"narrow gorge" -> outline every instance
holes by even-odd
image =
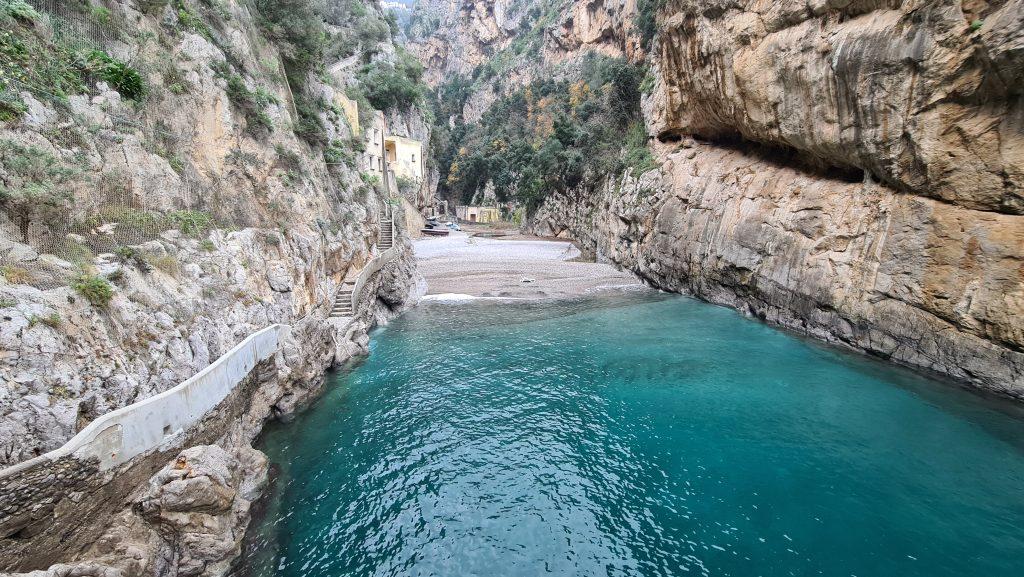
[[[0,575],[43,577],[492,575],[1017,575],[1024,545],[1024,183],[1024,0],[0,0]]]
[[[440,22],[441,33],[416,45],[432,81],[457,104],[454,115],[470,125],[480,122],[498,98],[538,79],[566,77],[566,88],[595,84],[579,76],[579,65],[590,53],[623,59],[643,69],[641,141],[648,137],[655,159],[634,162],[626,174],[586,158],[592,182],[563,182],[528,219],[533,232],[576,239],[598,256],[637,273],[653,285],[733,307],[769,322],[904,364],[945,374],[986,389],[1020,398],[1024,384],[1022,345],[1024,223],[1021,192],[1024,157],[1021,50],[1024,7],[1018,2],[779,2],[627,1],[561,2],[428,2],[422,22]],[[468,188],[483,192],[488,184],[472,177]],[[544,115],[539,98],[529,114]],[[494,147],[483,156],[499,157]]]

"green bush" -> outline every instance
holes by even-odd
[[[400,50],[395,63],[383,62],[376,62],[363,67],[358,74],[362,91],[373,108],[380,110],[392,109],[407,110],[420,102],[423,97],[423,85],[421,81],[423,70],[421,64],[407,52]]]
[[[150,272],[153,267],[146,254],[131,246],[120,246],[114,251],[122,264],[131,264],[137,267],[141,272]]]
[[[67,184],[77,175],[77,171],[64,165],[60,160],[44,150],[30,146],[24,146],[12,141],[0,139],[0,161],[7,173],[5,178],[0,184],[0,206],[21,231],[23,242],[28,242],[31,224],[58,219],[66,217],[71,196]]]
[[[27,112],[27,108],[18,94],[12,91],[2,90],[0,93],[0,122],[7,122],[18,119]]]
[[[43,324],[48,327],[53,328],[59,327],[62,319],[58,313],[54,312],[45,316],[31,315],[28,320],[30,328],[38,324]]]
[[[178,8],[177,13],[178,24],[185,30],[201,35],[208,39],[212,39],[212,34],[209,28],[203,20],[186,6],[180,0],[176,3]]]
[[[293,132],[311,145],[317,147],[325,147],[329,142],[329,138],[320,116],[321,106],[304,95],[297,95],[295,103],[298,118],[293,127]]]
[[[179,277],[181,265],[176,256],[169,254],[155,256],[150,258],[152,265],[163,272],[173,277]]]
[[[272,39],[280,51],[288,80],[295,92],[303,92],[308,74],[322,61],[326,37],[323,15],[317,11],[318,4],[307,0],[252,0],[258,14],[259,21],[268,37]]]
[[[417,187],[418,182],[414,179],[399,175],[396,178],[396,184],[399,190],[403,194],[408,194],[414,191]]]
[[[68,95],[79,94],[86,91],[85,79],[81,68],[82,58],[67,46],[55,44],[46,38],[37,34],[30,26],[8,26],[6,20],[0,28],[0,90],[15,92],[27,89],[43,101],[62,104]]]
[[[23,0],[0,0],[0,5],[5,13],[11,17],[26,23],[32,23],[40,18],[40,14],[29,4]]]
[[[639,89],[642,94],[647,95],[651,94],[654,90],[656,84],[656,80],[653,74],[647,73],[644,77],[639,86]]]
[[[83,275],[73,282],[72,288],[81,295],[91,304],[97,307],[104,308],[108,306],[113,297],[113,287],[107,280],[101,277],[92,275]]]
[[[324,154],[325,161],[329,164],[344,164],[350,167],[354,167],[355,163],[355,156],[350,148],[340,141],[332,141],[329,146],[325,149]]]
[[[646,129],[642,121],[634,123],[627,134],[623,158],[623,168],[633,168],[634,172],[633,176],[638,176],[651,170],[658,167],[658,165],[648,146],[648,137]]]
[[[371,52],[375,50],[378,44],[389,40],[396,32],[397,22],[393,22],[387,14],[382,17],[380,12],[368,9],[363,0],[332,0],[325,6],[324,17],[334,31],[326,47],[328,61],[340,60],[361,52],[365,62],[367,61]]]
[[[2,276],[7,283],[14,284],[28,284],[32,279],[32,275],[27,269],[12,265],[0,266],[0,276]]]
[[[354,85],[346,87],[346,93],[347,97],[355,101],[358,108],[358,117],[360,126],[364,128],[372,125],[374,113],[373,108],[361,86]]]
[[[93,20],[101,24],[109,24],[112,17],[112,13],[108,8],[102,7],[92,7],[90,11],[90,15]]]
[[[246,128],[254,136],[262,136],[274,129],[273,122],[266,110],[272,105],[281,103],[278,98],[262,87],[258,87],[254,90],[250,90],[242,77],[232,71],[232,66],[226,62],[220,61],[210,65],[217,76],[227,81],[226,93],[233,106],[241,112],[246,119]]]
[[[578,71],[561,79],[541,78],[518,90],[512,91],[492,105],[476,124],[448,126],[448,115],[457,116],[464,103],[465,79],[454,78],[440,88],[434,99],[437,123],[434,127],[431,144],[441,177],[442,195],[467,202],[490,181],[500,201],[517,200],[532,210],[551,192],[565,191],[583,184],[594,184],[606,177],[619,174],[629,167],[641,172],[653,167],[654,161],[648,150],[640,107],[640,86],[646,70],[623,60],[591,54],[583,58]]]
[[[84,54],[83,69],[93,77],[106,82],[123,96],[131,100],[141,101],[146,91],[145,83],[140,73],[126,63],[115,58],[100,50],[93,49]]]
[[[173,211],[168,216],[168,220],[176,225],[182,233],[193,236],[205,233],[212,229],[214,224],[213,218],[208,212],[192,210]]]
[[[275,151],[278,157],[278,162],[288,170],[298,170],[302,169],[302,163],[301,158],[298,153],[278,143],[275,147]]]
[[[637,13],[635,17],[635,25],[640,34],[642,45],[645,49],[649,49],[652,41],[657,32],[657,12],[663,7],[665,0],[637,0]]]

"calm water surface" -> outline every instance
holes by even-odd
[[[425,304],[374,334],[370,358],[353,370],[334,374],[322,399],[292,423],[270,428],[261,445],[280,470],[266,509],[247,543],[247,570],[256,576],[429,576],[648,575],[928,577],[1024,575],[1024,421],[1013,404],[988,400],[893,367],[804,341],[726,310],[681,297],[606,295],[571,303]]]

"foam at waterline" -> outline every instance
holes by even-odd
[[[455,303],[482,300],[533,300],[517,297],[476,296],[460,293],[440,293],[442,294],[427,295],[423,296],[421,300],[438,302]]]

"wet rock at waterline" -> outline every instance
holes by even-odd
[[[201,445],[184,450],[161,469],[149,480],[142,494],[125,509],[115,514],[109,530],[97,539],[84,556],[90,560],[79,563],[57,564],[47,570],[18,574],[26,577],[128,577],[157,576],[219,577],[227,574],[240,550],[241,541],[250,519],[250,507],[266,485],[268,464],[264,454],[249,447],[239,447],[230,452],[216,445]]]

